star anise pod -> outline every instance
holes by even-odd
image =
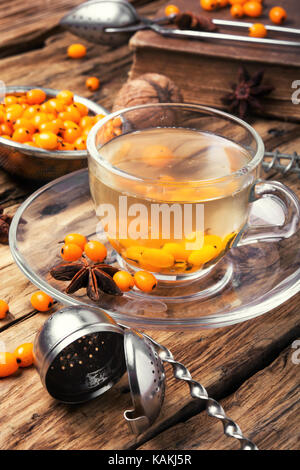
[[[210,18],[200,15],[194,13],[189,11],[178,14],[174,17],[173,22],[179,29],[184,30],[207,31],[214,31],[217,29],[216,25],[212,22]]]
[[[8,237],[9,229],[12,219],[13,218],[5,214],[3,214],[3,209],[0,205],[0,243],[8,244]]]
[[[222,102],[227,106],[229,111],[239,115],[239,117],[243,118],[251,112],[262,112],[262,105],[260,100],[274,90],[274,86],[264,85],[262,84],[264,73],[263,69],[251,76],[245,67],[240,67],[238,74],[238,83],[232,85],[232,92],[223,97]]]
[[[72,262],[63,262],[53,267],[50,271],[51,276],[57,280],[66,281],[71,281],[65,292],[71,294],[82,288],[86,288],[88,297],[92,300],[96,302],[100,300],[102,293],[113,295],[122,295],[122,292],[113,280],[113,275],[119,270],[107,264],[101,263],[89,264],[85,258],[81,258],[80,260]]]

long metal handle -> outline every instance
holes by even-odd
[[[254,24],[250,22],[243,22],[227,20],[213,19],[212,21],[215,25],[220,26],[238,27],[243,28],[248,28],[250,27]],[[265,25],[265,28],[270,31],[281,32],[285,33],[286,34],[300,34],[300,29],[284,27],[272,25]]]
[[[241,450],[258,450],[258,447],[251,441],[245,437],[237,424],[225,414],[223,407],[214,399],[209,397],[205,387],[198,382],[192,379],[192,377],[188,369],[182,364],[174,359],[173,355],[168,348],[158,343],[146,334],[143,335],[150,340],[158,349],[158,352],[161,360],[171,365],[173,369],[173,374],[176,379],[185,381],[189,385],[191,397],[207,401],[206,402],[206,411],[209,416],[218,419],[222,422],[224,433],[227,437],[231,437],[239,440]]]
[[[232,41],[245,42],[264,44],[284,46],[291,46],[300,47],[300,42],[291,41],[275,39],[271,38],[258,38],[247,36],[219,33],[199,31],[185,30],[166,28],[160,26],[152,23],[153,24],[139,24],[134,26],[130,26],[117,28],[105,28],[105,33],[112,33],[131,32],[146,29],[150,29],[164,36],[171,37],[179,37],[198,39],[219,39]]]
[[[291,46],[300,47],[300,42],[299,42],[269,38],[258,38],[247,36],[219,33],[199,31],[184,30],[164,28],[160,26],[152,24],[148,26],[156,32],[165,36],[174,37],[184,37],[196,39],[221,39],[225,40],[234,41],[256,43],[274,45],[287,46]]]

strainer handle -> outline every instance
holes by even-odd
[[[161,345],[147,335],[143,334],[158,348],[159,355],[162,361],[170,364],[173,369],[173,374],[176,379],[185,381],[189,385],[190,393],[193,398],[201,399],[206,401],[206,411],[209,416],[219,419],[223,423],[224,434],[228,437],[234,438],[240,441],[240,448],[243,450],[258,450],[258,447],[251,441],[245,437],[237,424],[225,414],[224,410],[220,403],[209,397],[205,387],[198,382],[192,379],[192,377],[188,369],[182,364],[174,359],[173,354],[166,347]]]

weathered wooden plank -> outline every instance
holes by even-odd
[[[32,47],[38,47],[42,46],[44,40],[58,23],[61,17],[72,8],[81,3],[81,0],[53,0],[49,1],[39,0],[34,0],[29,3],[21,0],[14,0],[13,2],[3,1],[0,4],[0,57],[7,56],[17,52],[25,51]]]
[[[0,425],[0,449],[95,449],[100,448],[112,449],[135,448],[175,424],[196,414],[201,410],[202,404],[190,398],[186,385],[173,379],[171,372],[167,370],[168,390],[163,411],[153,428],[138,438],[129,435],[121,414],[130,404],[129,393],[125,393],[123,383],[101,398],[80,406],[70,407],[56,403],[44,393],[34,370],[25,370],[18,379],[14,377],[1,380]],[[285,347],[299,335],[298,312],[299,294],[287,304],[261,318],[228,328],[195,332],[153,332],[152,336],[171,349],[175,357],[186,365],[194,376],[207,387],[211,396],[218,398],[226,396],[241,385],[245,380],[258,370],[262,369]],[[13,350],[17,344],[33,339],[35,333],[48,315],[39,314],[0,333],[0,341],[4,341],[9,351]],[[38,414],[38,418],[32,419],[34,413]],[[250,419],[257,418],[251,415]]]
[[[288,346],[269,366],[258,372],[248,380],[233,394],[220,402],[228,415],[238,423],[244,434],[252,440],[262,450],[299,450],[299,431],[298,420],[299,398],[299,365],[293,363],[292,356],[295,350]],[[238,449],[239,445],[235,439],[227,438],[222,434],[222,427],[215,419],[209,418],[204,411],[187,421],[180,423],[157,436],[138,448],[142,450],[188,449],[199,450]]]

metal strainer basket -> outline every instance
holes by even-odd
[[[242,449],[256,450],[257,446],[245,437],[236,423],[227,417],[221,405],[216,401],[208,396],[207,392],[201,384],[193,380],[187,368],[175,360],[171,352],[148,336],[130,328],[123,328],[101,309],[82,306],[64,308],[50,317],[37,335],[34,346],[35,363],[43,384],[51,396],[65,403],[80,403],[99,396],[111,388],[127,371],[129,385],[134,409],[124,411],[124,416],[132,432],[139,434],[153,424],[158,416],[164,401],[165,389],[165,375],[163,362],[171,364],[175,378],[186,381],[190,388],[191,397],[206,400],[206,410],[209,415],[222,421],[225,435],[238,439]]]

